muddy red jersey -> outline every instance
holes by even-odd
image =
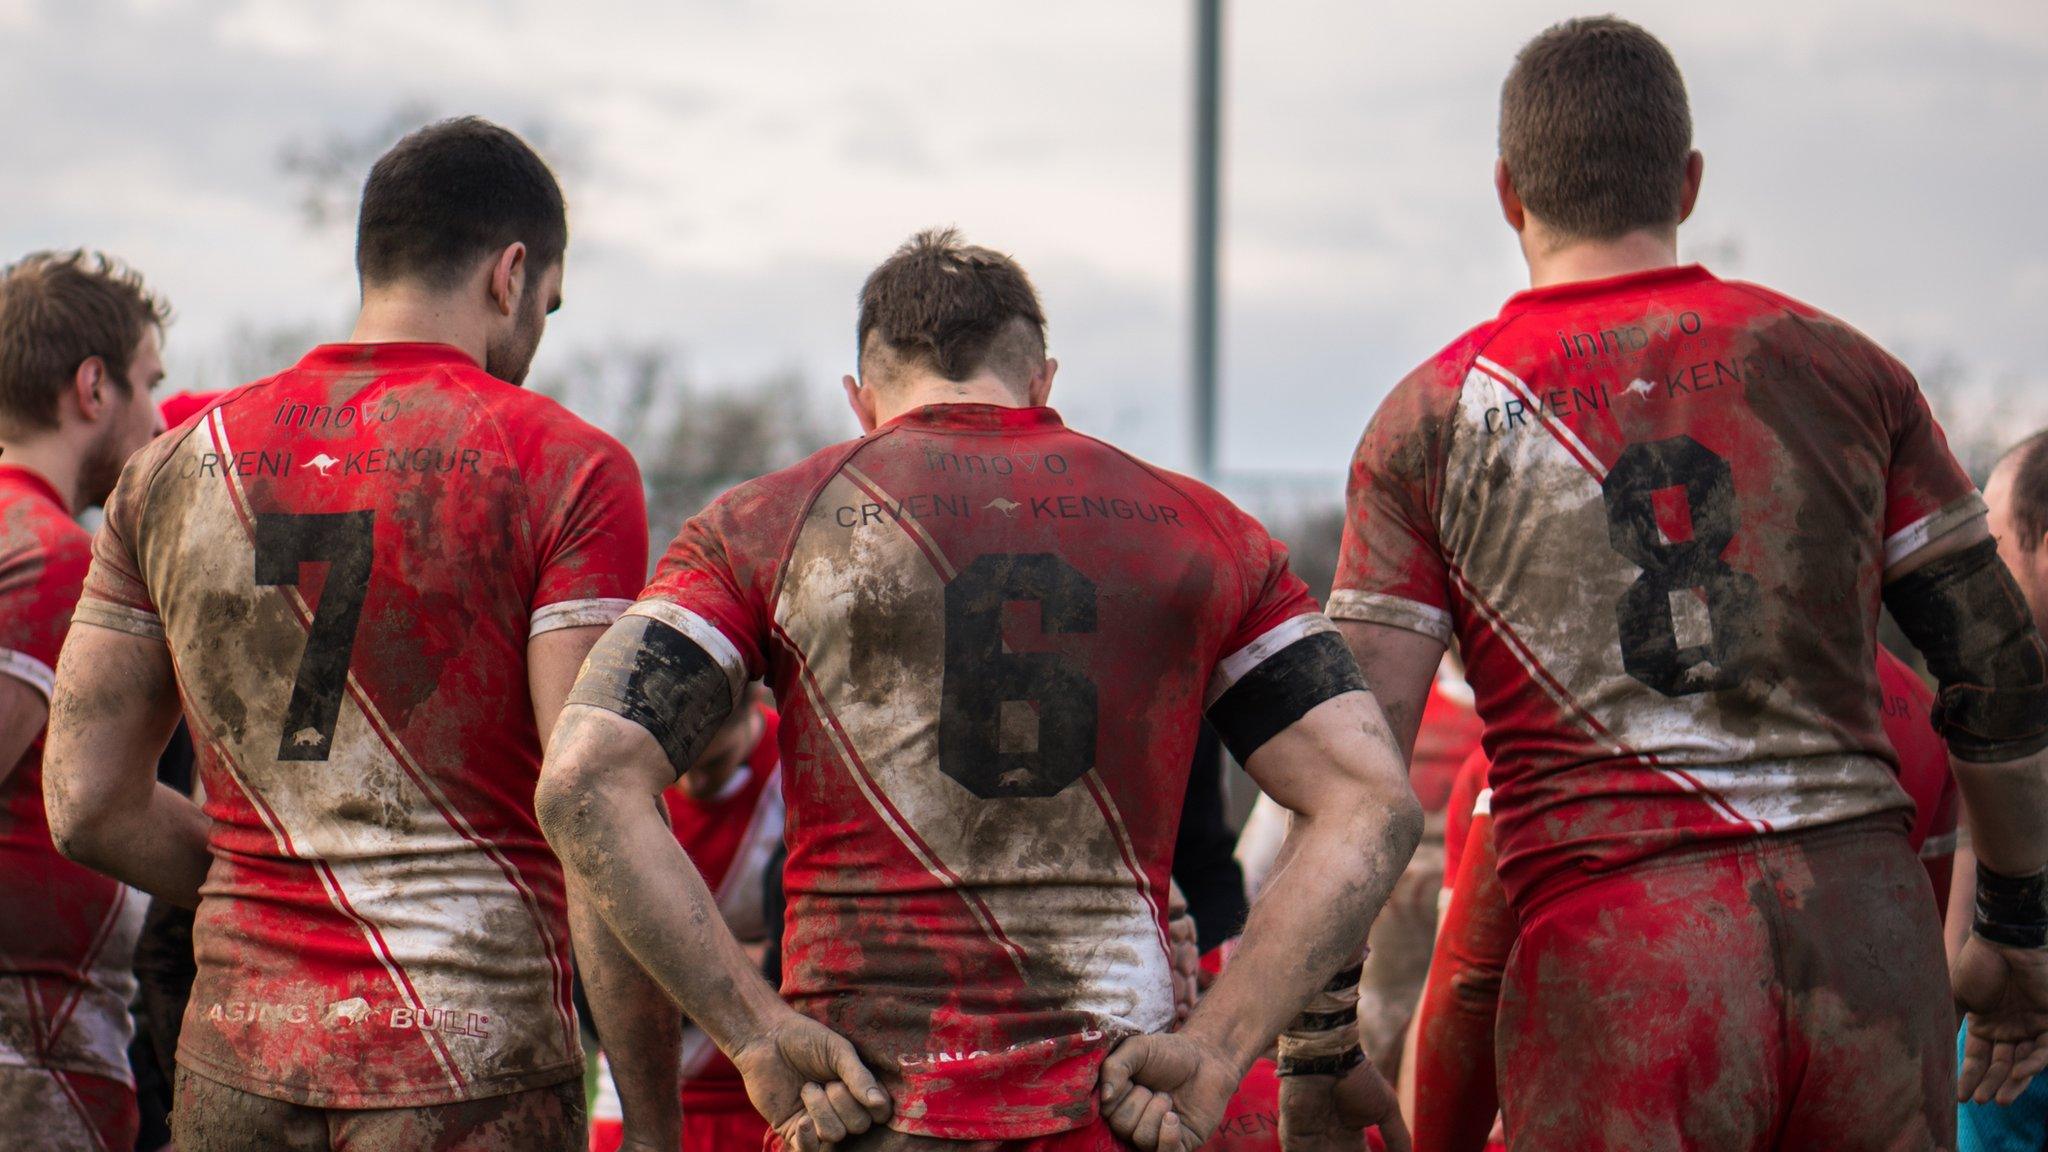
[[[759,709],[765,723],[759,741],[730,781],[717,795],[700,801],[675,788],[663,794],[674,833],[714,896],[727,926],[742,943],[760,943],[781,932],[781,925],[766,922],[766,871],[782,841],[784,816],[778,740],[779,717],[770,709]],[[755,1112],[736,1068],[700,1029],[690,1026],[683,1033],[681,1099],[688,1127],[692,1112]]]
[[[78,1072],[132,1084],[126,1052],[133,1031],[126,1006],[136,990],[130,965],[147,900],[119,882],[62,857],[52,844],[42,794],[43,735],[39,733],[0,784],[0,1065]],[[91,537],[71,517],[59,493],[37,472],[0,462],[0,671],[48,698],[58,657],[90,562]],[[72,1116],[49,1116],[50,1123],[70,1123]]]
[[[1875,621],[1886,571],[1985,511],[1907,371],[1858,332],[1800,303],[1690,266],[1527,291],[1399,384],[1374,417],[1354,459],[1332,615],[1458,639],[1487,729],[1503,878],[1519,902],[1551,878],[1570,881],[1686,844],[1834,823],[1905,806],[1877,709]]]
[[[525,665],[529,637],[558,628],[608,623],[627,605],[645,570],[644,501],[635,464],[620,445],[545,398],[493,379],[456,349],[432,345],[322,346],[286,373],[232,393],[131,460],[110,503],[77,620],[168,642],[200,760],[214,858],[193,932],[198,966],[178,1059],[211,1079],[262,1095],[323,1108],[426,1106],[519,1091],[579,1074],[562,878],[532,813],[540,756]]]
[[[1240,759],[1315,703],[1359,685],[1342,644],[1263,527],[1209,490],[1065,428],[1051,410],[942,404],[914,410],[871,435],[734,490],[684,528],[622,630],[642,616],[690,639],[722,665],[736,697],[747,679],[765,674],[781,703],[787,851],[784,995],[853,1041],[895,1094],[893,1128],[948,1139],[1019,1139],[1091,1124],[1099,1060],[1120,1035],[1164,1029],[1173,1017],[1164,913],[1172,844],[1197,728],[1204,710]]]
[[[1935,701],[1934,691],[1891,651],[1880,648],[1877,669],[1883,730],[1897,753],[1898,783],[1912,801],[1914,813],[1910,842],[1929,872],[1938,904],[1945,916],[1960,816],[1959,794],[1946,745],[1933,726],[1931,714]]]

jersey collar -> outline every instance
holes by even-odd
[[[67,516],[71,514],[68,502],[49,479],[39,472],[27,467],[0,461],[0,482],[11,478],[45,497]]]
[[[481,367],[462,350],[449,345],[434,343],[338,343],[316,346],[300,360],[297,367],[302,370],[353,372],[386,372],[441,366]]]
[[[1524,290],[1511,296],[1502,308],[1502,317],[1534,307],[1563,301],[1629,293],[1714,281],[1715,277],[1701,265],[1695,264],[1677,265],[1598,279],[1568,282]]]
[[[927,404],[900,415],[883,426],[927,429],[947,431],[1008,432],[1024,432],[1065,426],[1056,411],[1048,407],[1017,407],[978,403]]]

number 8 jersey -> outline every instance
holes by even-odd
[[[784,996],[855,1043],[895,1096],[894,1129],[949,1140],[1014,1140],[1080,1128],[1094,1121],[1096,1072],[1105,1050],[1126,1033],[1163,1030],[1173,1019],[1165,915],[1174,832],[1203,711],[1242,757],[1315,704],[1359,684],[1347,652],[1266,531],[1217,494],[1065,428],[1050,410],[939,404],[910,412],[866,437],[734,490],[685,526],[632,613],[680,632],[721,663],[733,688],[765,675],[779,701],[787,824]]]
[[[1985,512],[1908,372],[1864,336],[1802,304],[1692,266],[1527,291],[1396,386],[1366,430],[1351,469],[1345,537],[1329,615],[1418,631],[1460,645],[1486,731],[1501,874],[1518,906],[1584,876],[1679,847],[1822,825],[1894,810],[1905,827],[1912,807],[1896,783],[1877,705],[1875,626],[1886,571]]]
[[[213,857],[193,933],[198,971],[180,1039],[180,1066],[254,1094],[325,1108],[422,1107],[537,1088],[579,1075],[562,876],[532,813],[540,756],[526,671],[528,638],[552,629],[611,622],[644,580],[647,540],[639,472],[621,445],[547,399],[492,378],[452,347],[395,344],[320,347],[284,374],[236,391],[136,456],[110,501],[76,620],[168,643],[200,761]]]

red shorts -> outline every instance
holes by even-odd
[[[9,1065],[0,1067],[0,1132],[5,1134],[5,1147],[23,1152],[130,1152],[135,1146],[139,1124],[135,1088],[115,1080],[85,1073]]]
[[[387,1109],[319,1109],[276,1100],[217,1083],[180,1065],[177,1069],[172,1127],[177,1152],[297,1152],[304,1149],[328,1149],[332,1152],[585,1152],[587,1141],[583,1088],[577,1079],[523,1092],[440,1105]]]
[[[1116,1138],[1106,1122],[1098,1121],[1092,1125],[1056,1134],[1014,1141],[956,1141],[905,1134],[886,1129],[876,1130],[836,1146],[836,1152],[1131,1152],[1131,1146]],[[786,1146],[771,1133],[764,1147],[765,1152],[786,1152]]]
[[[770,1131],[767,1122],[749,1106],[742,1110],[718,1111],[684,1108],[680,1152],[757,1152],[765,1146]]]
[[[1950,1148],[1955,1138],[1953,1018],[1939,923],[1922,866],[1893,822],[1880,819],[1659,858],[1529,906],[1506,973],[1497,1036],[1500,1081],[1511,1149],[1739,1152],[1780,1148],[1826,1148],[1834,1152]]]

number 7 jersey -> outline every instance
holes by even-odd
[[[1803,305],[1755,286],[1722,281],[1695,266],[1527,291],[1396,386],[1367,429],[1351,468],[1345,536],[1329,614],[1458,640],[1486,729],[1501,874],[1516,902],[1676,847],[1817,826],[1897,810],[1903,828],[1912,808],[1897,785],[1877,703],[1875,628],[1886,571],[1985,511],[1908,372],[1859,333]]]
[[[320,347],[286,373],[232,393],[135,457],[110,501],[76,620],[167,643],[199,754],[213,857],[193,935],[199,970],[180,1039],[180,1066],[248,1092],[322,1108],[426,1106],[542,1087],[579,1074],[561,873],[532,815],[540,755],[526,670],[528,638],[552,629],[610,623],[644,580],[647,539],[640,476],[622,446],[546,399],[491,378],[455,349],[421,344]]]

